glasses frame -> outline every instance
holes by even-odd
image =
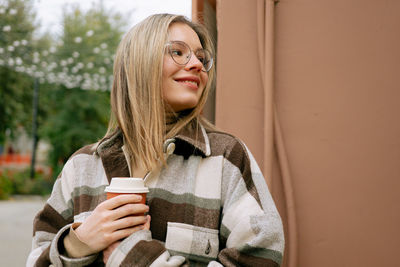
[[[169,41],[165,46],[168,51],[168,53],[175,63],[182,66],[186,65],[189,62],[192,57],[192,55],[195,55],[197,59],[201,62],[201,61],[196,55],[197,51],[202,50],[209,54],[210,56],[210,64],[207,70],[202,62],[202,71],[205,72],[209,72],[211,69],[214,63],[214,61],[212,53],[208,50],[204,48],[199,49],[194,52],[193,51],[188,44],[182,41]],[[172,43],[173,45],[174,43],[183,45],[183,46],[187,47],[189,51],[189,55],[186,60],[186,63],[183,64],[176,61],[172,54],[171,47]]]

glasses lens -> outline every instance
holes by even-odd
[[[196,56],[202,64],[203,66],[203,71],[208,71],[210,70],[212,66],[213,60],[209,51],[204,49],[197,50],[195,54]]]
[[[178,64],[183,65],[187,64],[190,59],[191,53],[191,51],[189,47],[183,43],[179,42],[174,42],[169,44],[169,52],[174,61]]]
[[[175,62],[180,65],[185,65],[189,62],[192,55],[192,52],[190,48],[186,43],[178,41],[174,41],[170,43],[169,43],[167,47],[170,55]],[[202,70],[205,71],[209,71],[211,68],[213,64],[213,59],[210,52],[204,49],[200,49],[195,52],[195,55],[202,64],[203,66]]]

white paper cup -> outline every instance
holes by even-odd
[[[140,203],[145,204],[146,200],[146,196],[149,191],[149,189],[148,188],[144,186],[144,182],[142,178],[122,177],[114,177],[111,181],[110,185],[105,188],[105,192],[107,193],[107,199],[109,199],[122,194],[137,194],[142,196],[142,199]]]

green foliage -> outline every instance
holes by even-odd
[[[23,61],[30,61],[30,52],[34,49],[32,43],[32,35],[35,28],[33,23],[35,15],[31,10],[32,1],[26,0],[10,0],[5,2],[0,3],[0,33],[0,61],[2,61],[0,65],[0,144],[4,142],[6,129],[9,129],[11,136],[18,125],[30,125],[31,121],[32,84],[32,79],[26,75],[21,75],[7,65],[16,65]]]
[[[0,175],[0,200],[8,199],[8,198],[13,192],[13,184],[11,180],[7,177],[2,175]]]
[[[103,136],[106,130],[109,114],[109,93],[100,91],[87,91],[79,89],[69,89],[67,90],[61,90],[53,91],[52,97],[54,100],[54,104],[59,107],[54,109],[54,113],[50,115],[48,119],[41,128],[40,132],[51,142],[52,146],[49,156],[50,164],[56,169],[58,164],[63,164],[74,151],[87,144],[93,143]]]
[[[66,8],[63,21],[64,31],[54,56],[59,63],[58,69],[70,77],[74,75],[78,78],[68,83],[52,88],[44,88],[45,92],[41,92],[41,106],[46,101],[47,118],[40,127],[40,135],[50,141],[52,148],[49,155],[49,160],[53,169],[59,169],[73,152],[85,145],[95,142],[105,134],[110,114],[109,92],[112,76],[112,56],[120,40],[122,33],[120,29],[123,24],[121,17],[117,15],[111,15],[110,11],[105,9],[101,6],[95,7],[84,13],[78,7]]]
[[[8,199],[12,195],[40,195],[44,196],[50,194],[54,183],[54,180],[49,176],[47,176],[41,173],[37,173],[35,176],[35,179],[29,179],[29,169],[19,171],[13,171],[7,170],[1,173],[0,174],[0,199]]]
[[[110,113],[109,94],[112,79],[113,57],[122,35],[122,30],[125,23],[123,18],[102,6],[101,1],[86,12],[81,11],[79,6],[65,6],[63,17],[63,31],[61,36],[56,37],[46,34],[39,37],[34,33],[37,27],[33,22],[35,15],[32,11],[32,0],[6,0],[0,3],[0,38],[0,51],[4,52],[0,57],[0,147],[4,142],[6,129],[13,133],[18,126],[22,126],[29,135],[32,128],[32,107],[33,85],[35,77],[39,82],[38,138],[47,140],[51,144],[52,148],[49,154],[49,163],[56,174],[60,167],[72,153],[84,145],[95,142],[105,134]],[[14,45],[14,49],[8,50],[9,45]]]

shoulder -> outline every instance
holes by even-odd
[[[94,155],[96,153],[96,149],[98,146],[98,142],[96,143],[87,145],[79,149],[75,152],[72,154],[70,158],[72,158],[78,155]]]
[[[98,147],[98,143],[93,143],[95,144],[90,144],[83,147],[74,152],[69,158],[62,169],[67,170],[73,169],[77,166],[87,165],[91,165],[89,163],[96,160],[98,157],[96,149]]]
[[[236,165],[243,163],[249,162],[249,156],[248,151],[245,145],[242,140],[232,134],[217,130],[206,130],[207,135],[209,140],[211,152],[211,156],[224,156],[228,160]]]

